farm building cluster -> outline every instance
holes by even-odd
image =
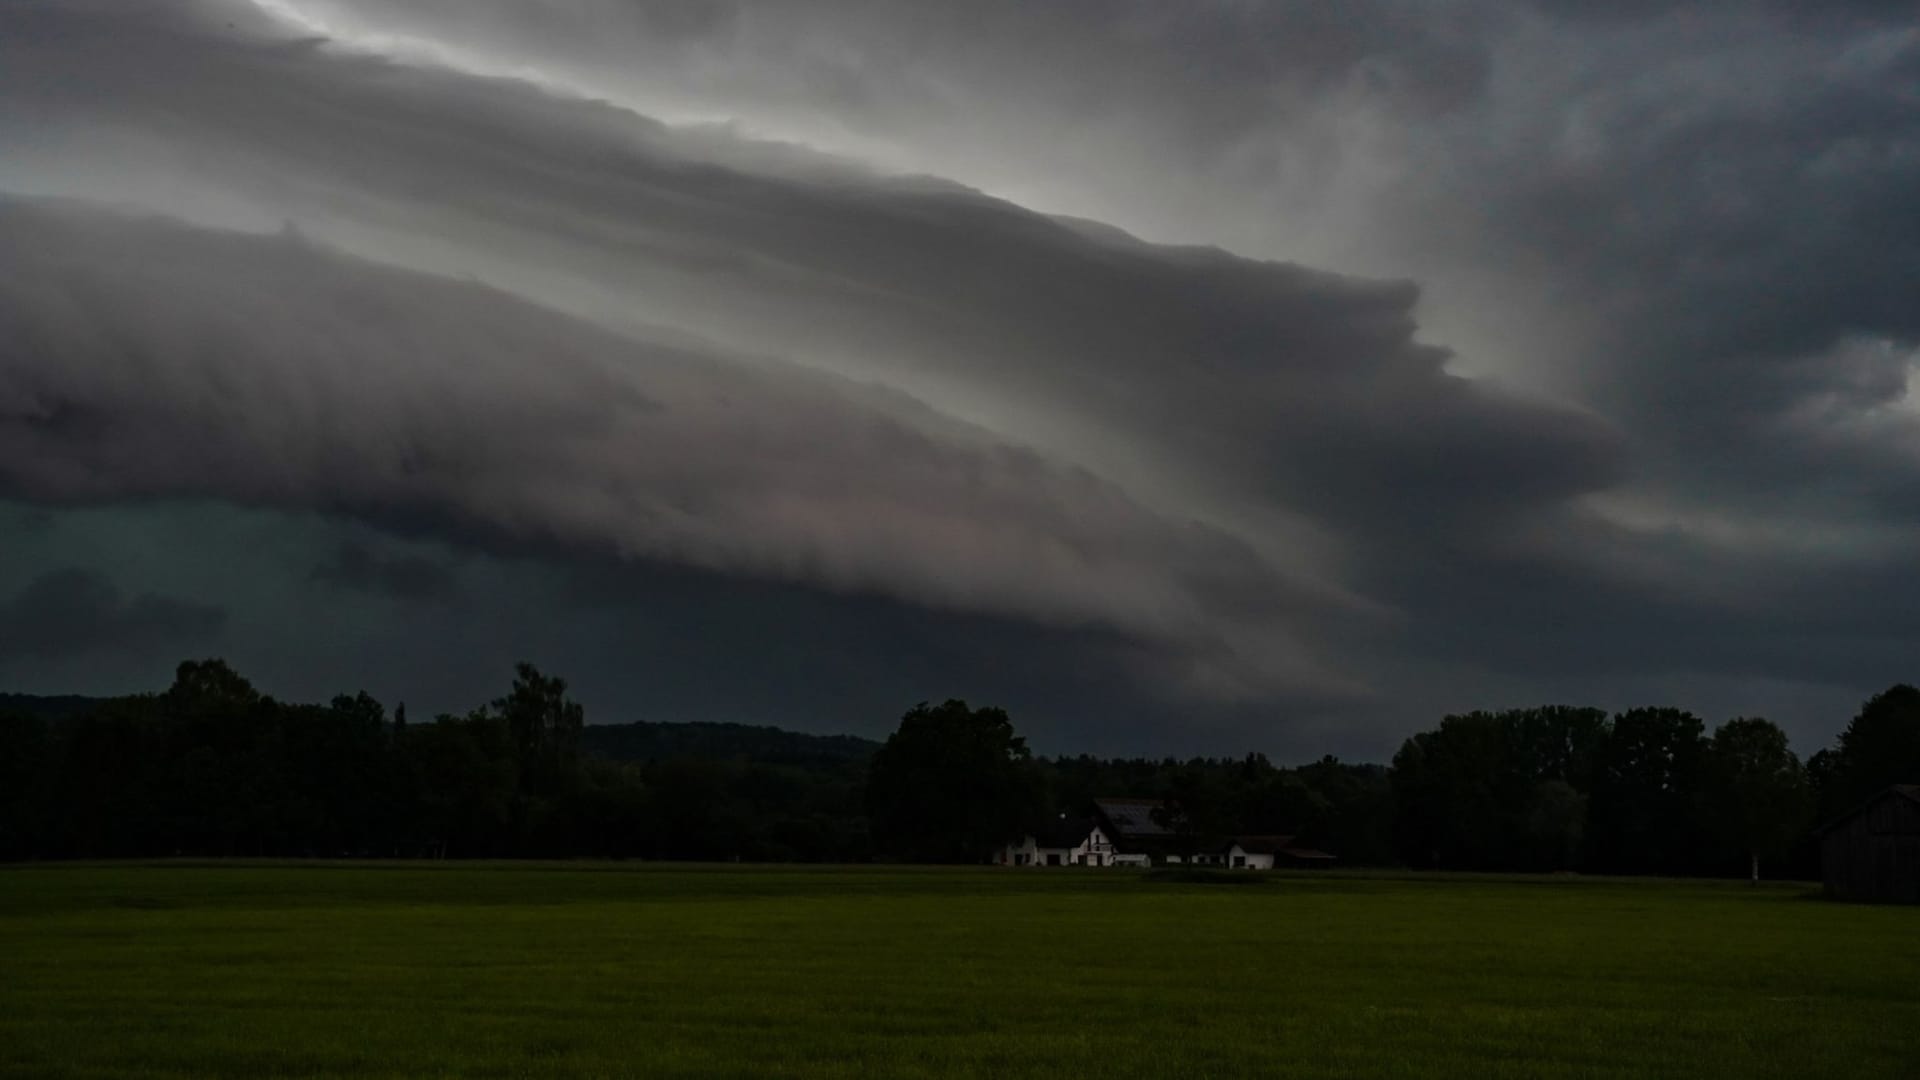
[[[1288,866],[1328,865],[1334,856],[1298,843],[1291,835],[1201,836],[1172,828],[1159,800],[1130,798],[1095,798],[1086,814],[1064,814],[995,852],[990,860],[998,865],[1043,867],[1062,866],[1121,867],[1125,866],[1192,865],[1254,870]]]

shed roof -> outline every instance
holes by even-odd
[[[1279,853],[1291,847],[1294,837],[1290,835],[1251,835],[1231,837],[1226,845],[1227,849],[1238,845],[1245,853],[1270,855]]]
[[[1815,830],[1816,835],[1827,833],[1852,819],[1887,798],[1903,798],[1920,805],[1920,784],[1895,784],[1877,793],[1851,809],[1826,822]]]
[[[1319,850],[1294,844],[1295,837],[1288,835],[1256,835],[1252,836],[1237,836],[1230,838],[1222,850],[1227,851],[1236,845],[1248,854],[1265,855],[1302,860],[1332,860],[1334,856]]]

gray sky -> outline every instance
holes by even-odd
[[[1043,751],[1336,753],[1376,759],[1447,711],[1559,701],[1774,716],[1807,754],[1920,657],[1920,401],[1908,393],[1920,351],[1920,26],[1904,4],[1287,3],[514,0],[0,0],[0,614],[0,684],[30,692],[152,688],[185,656],[223,654],[275,694],[312,698],[358,687],[430,712],[492,697],[520,656],[570,677],[596,720],[713,718],[875,734],[920,698],[1002,703]]]

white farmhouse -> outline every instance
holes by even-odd
[[[1149,866],[1157,863],[1228,867],[1238,869],[1271,869],[1279,865],[1325,865],[1334,861],[1331,855],[1296,844],[1290,835],[1235,836],[1220,839],[1178,834],[1164,823],[1159,800],[1104,798],[1093,800],[1092,812],[1085,816],[1064,815],[991,854],[990,862],[1008,866]]]
[[[1038,834],[1030,834],[996,853],[993,862],[1013,866],[1058,866],[1079,865],[1099,867],[1126,865],[1147,866],[1151,862],[1144,854],[1126,852],[1116,848],[1113,834],[1096,820],[1063,816],[1043,827]]]

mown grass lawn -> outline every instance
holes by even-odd
[[[1837,905],[1808,899],[1806,887],[1600,881],[1280,875],[1254,888],[1147,881],[1131,871],[706,868],[605,865],[159,865],[0,868],[0,1075],[29,1077],[516,1076],[1713,1077],[1920,1077],[1920,910]]]

